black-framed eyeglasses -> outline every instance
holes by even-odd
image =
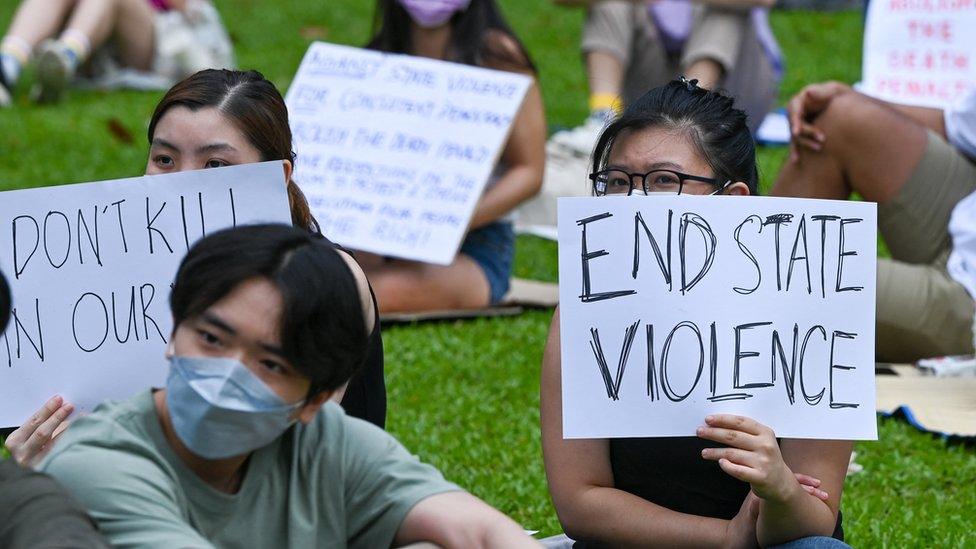
[[[712,186],[716,189],[709,194],[717,194],[729,185],[732,181],[721,182],[717,179],[687,174],[671,170],[653,170],[646,173],[630,173],[620,169],[611,168],[592,173],[588,176],[592,182],[595,196],[629,196],[638,191],[645,195],[654,194],[682,194],[689,184],[704,183]],[[639,180],[639,185],[635,184]]]

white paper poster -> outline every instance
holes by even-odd
[[[563,424],[565,438],[693,436],[708,413],[732,413],[751,417],[771,427],[781,438],[876,439],[874,372],[876,257],[876,204],[861,202],[752,197],[644,197],[559,198],[558,211]]]
[[[309,49],[286,96],[297,155],[296,176],[326,236],[343,246],[379,254],[448,265],[454,258],[475,207],[493,171],[531,79],[522,75],[409,56],[389,54],[316,42]]]
[[[0,338],[0,426],[19,425],[53,394],[61,394],[83,412],[106,398],[123,399],[151,386],[163,386],[168,368],[163,354],[172,329],[168,298],[177,267],[189,247],[203,235],[235,225],[263,222],[291,223],[281,161],[118,180],[0,192],[0,266],[12,289],[14,311],[5,333]]]
[[[976,84],[976,31],[976,3],[969,0],[879,0],[869,2],[864,37],[862,88],[866,93],[893,103],[939,108],[947,107]]]

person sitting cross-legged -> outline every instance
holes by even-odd
[[[166,354],[171,365],[164,389],[149,389],[123,402],[106,402],[68,429],[39,467],[59,480],[86,506],[113,546],[151,547],[388,547],[426,541],[445,547],[513,547],[538,546],[518,525],[480,500],[464,492],[406,451],[392,436],[366,422],[348,417],[330,397],[365,361],[371,327],[377,321],[364,274],[350,257],[338,252],[322,237],[285,225],[257,225],[224,230],[205,237],[192,247],[178,269],[169,301],[175,324]]]

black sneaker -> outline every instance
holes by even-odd
[[[11,86],[8,83],[4,71],[0,67],[0,108],[11,106],[12,102]]]

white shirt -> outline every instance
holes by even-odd
[[[970,295],[976,300],[976,191],[959,202],[952,211],[948,227],[953,247],[947,266],[949,275],[966,288]],[[970,159],[976,159],[976,89],[973,89],[954,104],[944,110],[944,120],[949,143]]]

